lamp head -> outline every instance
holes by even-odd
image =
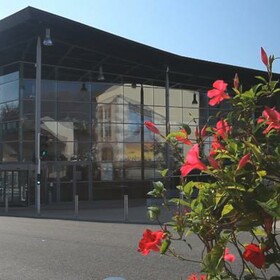
[[[194,92],[193,95],[193,99],[192,103],[193,105],[197,105],[198,103],[197,99],[196,98],[196,92]]]
[[[43,45],[48,46],[52,46],[53,44],[53,43],[50,36],[50,28],[46,28],[46,33],[44,41],[43,40]]]

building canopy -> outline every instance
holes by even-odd
[[[36,44],[38,36],[43,40],[45,36],[46,28],[50,28],[51,36],[54,45],[50,47],[43,47],[42,65],[54,65],[65,69],[58,79],[70,80],[72,79],[79,80],[85,79],[96,82],[100,65],[103,69],[106,83],[126,83],[149,84],[161,86],[165,86],[166,69],[169,68],[170,87],[191,89],[198,90],[210,88],[216,79],[223,79],[231,85],[236,72],[245,86],[250,86],[256,82],[254,76],[265,75],[264,72],[246,68],[189,58],[170,53],[114,35],[80,23],[31,7],[28,7],[0,21],[0,66],[9,65],[20,61],[34,64],[36,60]],[[67,69],[76,69],[78,74],[79,70],[83,70],[79,78],[69,75]]]

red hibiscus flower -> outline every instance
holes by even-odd
[[[203,274],[199,275],[197,274],[192,274],[186,279],[189,280],[206,280],[207,279],[207,275]]]
[[[204,170],[208,168],[200,161],[199,156],[199,148],[198,144],[195,144],[189,151],[186,157],[186,161],[185,162],[182,166],[180,170],[183,177],[187,176],[191,170],[192,171],[194,169]]]
[[[234,254],[229,253],[229,249],[227,248],[225,248],[224,256],[224,260],[230,262],[234,262],[235,260],[236,259]]]
[[[198,138],[204,139],[206,137],[207,133],[207,127],[205,124],[201,130],[200,131],[198,127],[196,127],[195,133],[196,139],[200,139]]]
[[[181,129],[178,135],[177,134],[175,138],[178,140],[176,141],[178,141],[185,144],[190,145],[192,145],[192,142],[188,139],[188,135],[185,129]]]
[[[270,108],[266,106],[260,118],[259,117],[257,123],[263,123],[269,126],[263,131],[263,134],[267,134],[270,130],[275,129],[276,131],[280,131],[280,113],[274,108]]]
[[[219,136],[225,140],[230,132],[231,132],[232,128],[227,122],[228,121],[221,119],[223,120],[218,121],[216,125],[216,128],[214,128],[215,133],[216,131],[216,136]]]
[[[215,169],[220,169],[220,165],[219,165],[218,161],[216,161],[211,155],[210,157],[209,155],[208,160],[212,168],[213,167]]]
[[[254,266],[258,268],[262,268],[265,262],[265,257],[263,252],[258,245],[251,243],[245,247],[245,250],[243,254],[243,258],[247,261],[251,262]]]
[[[250,159],[250,155],[249,153],[247,154],[241,158],[238,164],[237,169],[238,170],[242,168],[247,164]]]
[[[261,47],[261,59],[265,66],[268,66],[268,57],[264,49]]]
[[[138,248],[138,252],[141,252],[143,256],[144,255],[148,255],[151,250],[156,251],[160,251],[160,247],[162,243],[162,239],[164,238],[164,232],[160,230],[152,232],[150,229],[146,229],[143,234],[143,236],[139,243]]]
[[[225,147],[218,141],[216,137],[215,137],[212,142],[211,145],[210,156],[215,156],[218,151],[221,150],[225,150]]]
[[[214,89],[208,91],[208,96],[211,100],[209,101],[209,105],[214,106],[218,104],[225,99],[229,99],[230,98],[228,94],[225,93],[227,87],[227,83],[226,83],[222,80],[218,80],[213,83],[213,85]]]
[[[144,123],[147,129],[148,129],[154,133],[156,134],[160,134],[160,132],[158,128],[156,127],[154,123],[149,121],[145,121]]]

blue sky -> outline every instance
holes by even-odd
[[[265,70],[260,59],[260,49],[261,45],[269,54],[280,56],[280,0],[274,0],[78,0],[28,0],[0,0],[0,19],[5,17],[27,6],[32,6],[103,30],[139,42],[174,53],[188,57],[257,69]],[[280,60],[275,62],[274,71],[280,74]]]

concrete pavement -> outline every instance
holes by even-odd
[[[82,201],[78,202],[78,207],[75,207],[75,202],[67,202],[55,203],[48,205],[41,205],[41,210],[39,216],[35,206],[25,207],[9,207],[8,210],[4,207],[0,208],[0,216],[29,217],[35,218],[58,219],[101,222],[120,222],[146,224],[158,224],[148,219],[147,214],[147,207],[152,204],[149,200],[141,199],[130,199],[126,205],[124,200],[111,200],[89,201]],[[170,221],[171,217],[171,213],[161,206],[161,221]],[[278,232],[280,229],[280,221],[278,221],[276,226]],[[173,205],[172,210],[173,212],[177,210]],[[156,204],[160,206],[159,200]]]
[[[42,205],[39,216],[35,206],[25,207],[8,207],[8,211],[6,211],[5,207],[0,208],[0,216],[28,217],[37,218],[65,219],[70,220],[109,222],[147,223],[152,223],[147,217],[147,204],[146,200],[128,200],[127,208],[125,205],[123,200],[103,200],[101,201],[83,201],[78,203],[78,207],[75,207],[75,203],[71,202],[60,203],[48,205]],[[162,209],[163,218],[166,220],[171,218],[171,214],[166,210]]]

